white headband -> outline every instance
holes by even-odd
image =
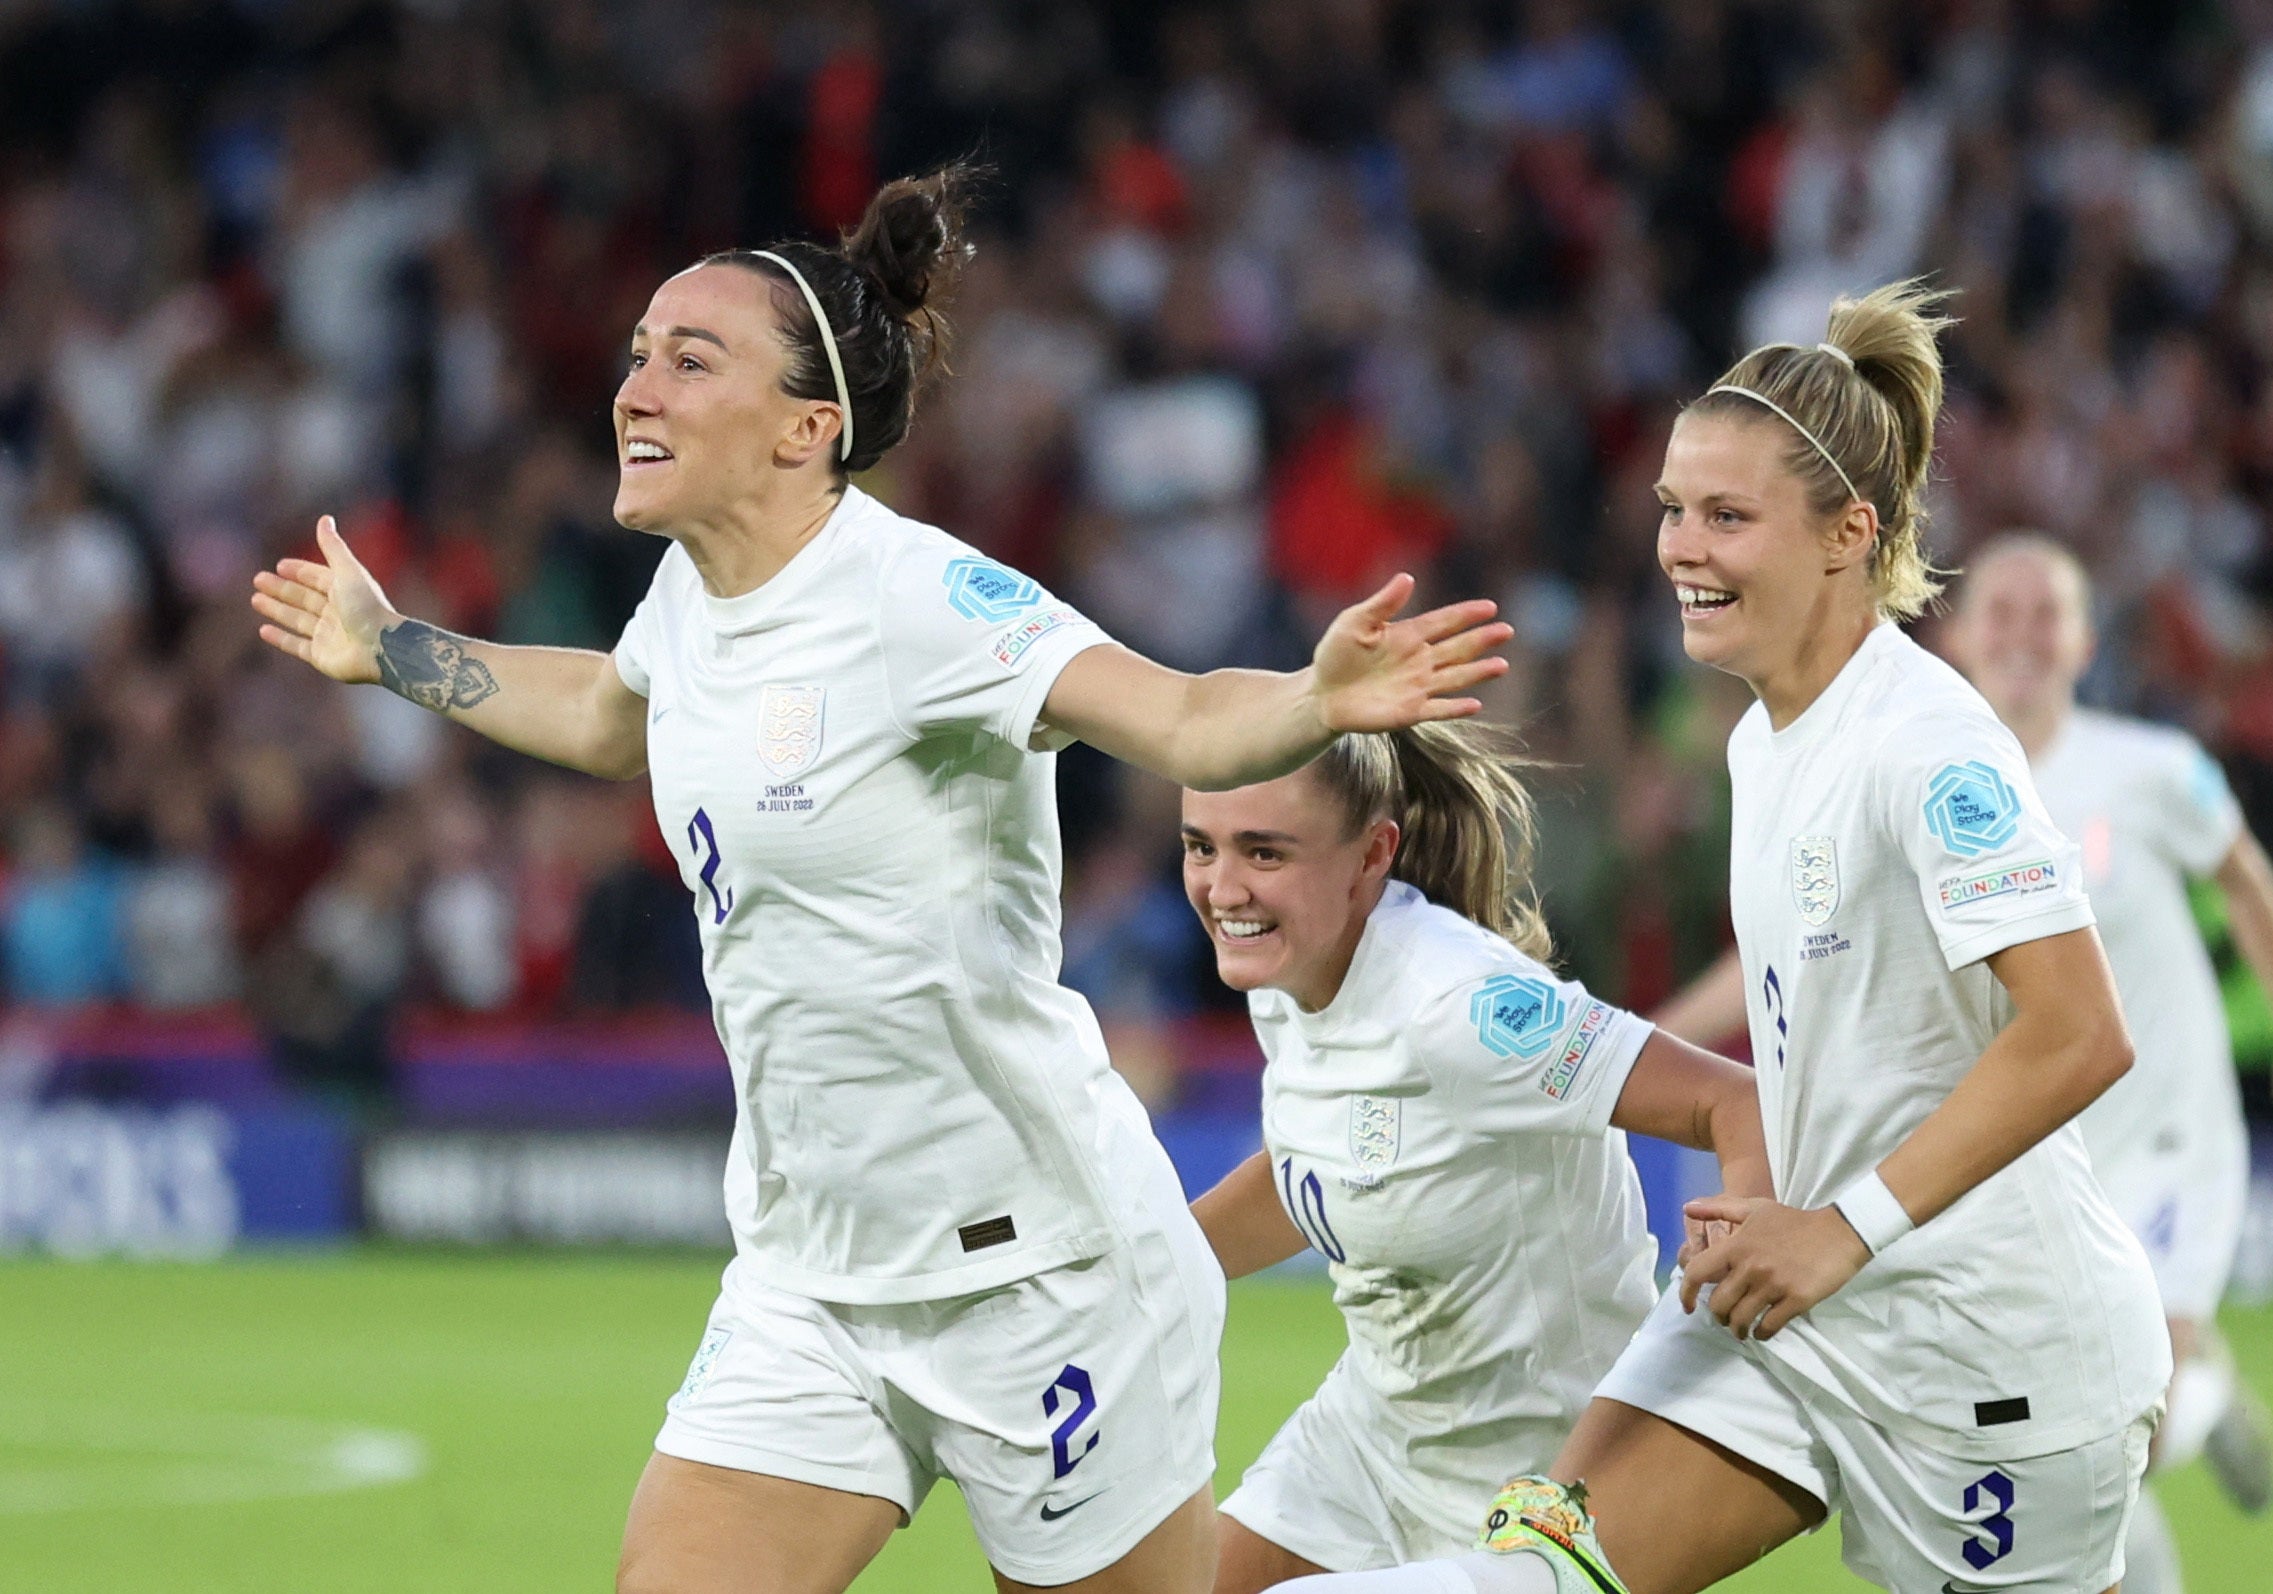
[[[1831,467],[1848,490],[1851,499],[1858,502],[1869,502],[1856,488],[1850,476],[1820,439],[1780,405],[1753,389],[1735,384],[1722,384],[1709,389],[1707,394],[1726,392],[1742,395],[1766,407],[1785,420],[1812,446]]]
[[[753,251],[756,257],[774,261],[785,270],[801,291],[816,321],[833,378],[842,417],[840,444],[840,461],[848,461],[853,448],[854,426],[847,381],[833,332],[817,295],[806,279],[790,261],[773,251]]]

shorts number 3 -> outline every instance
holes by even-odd
[[[1977,1536],[1968,1537],[1962,1548],[1964,1559],[1976,1570],[1986,1569],[2010,1553],[2015,1543],[2015,1526],[2009,1513],[2015,1501],[2015,1487],[2012,1480],[2000,1471],[1990,1471],[1967,1486],[1964,1495],[1964,1508],[1968,1515],[1988,1504],[1994,1504],[1994,1510],[1977,1524],[1993,1536],[1994,1546]]]

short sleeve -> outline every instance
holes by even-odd
[[[1908,720],[1888,736],[1887,822],[1903,847],[1947,966],[1954,971],[2017,944],[2091,926],[2095,920],[2084,890],[2078,850],[2054,824],[2040,799],[2017,740],[1984,711],[1980,716],[1934,714]]]
[[[926,535],[901,552],[886,566],[879,596],[880,637],[894,715],[903,729],[919,738],[952,731],[984,731],[1021,748],[1045,746],[1035,731],[1051,686],[1073,656],[1110,640],[1103,630],[1024,575],[939,535]]]
[[[2193,739],[2174,732],[2172,752],[2164,767],[2157,808],[2163,829],[2162,842],[2184,870],[2196,876],[2212,875],[2227,857],[2244,828],[2243,815],[2219,763]]]
[[[657,628],[658,588],[664,577],[660,569],[625,627],[611,654],[616,672],[627,688],[643,698],[652,697],[651,663]]]
[[[1583,986],[1533,965],[1506,969],[1461,983],[1428,1003],[1417,1013],[1410,1045],[1460,1109],[1463,1122],[1479,1133],[1490,1135],[1527,1132],[1601,1135],[1653,1026],[1629,1012],[1593,998]]]

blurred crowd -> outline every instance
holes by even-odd
[[[254,568],[309,546],[314,516],[331,511],[403,610],[503,641],[610,647],[661,547],[612,525],[609,403],[631,326],[659,278],[711,249],[844,228],[883,178],[976,151],[997,173],[957,312],[953,368],[868,489],[1033,573],[1137,647],[1180,667],[1297,662],[1333,611],[1398,567],[1423,572],[1427,596],[1494,595],[1518,624],[1517,665],[1492,702],[1546,760],[1540,877],[1567,961],[1605,992],[1647,1007],[1725,937],[1724,737],[1744,690],[1686,666],[1653,554],[1653,481],[1674,409],[1754,341],[1818,339],[1831,297],[1929,268],[1961,294],[1931,542],[1945,564],[1997,529],[2031,525],[2073,540],[2099,578],[2097,701],[2186,724],[2216,748],[2261,821],[2273,815],[2273,652],[2264,515],[2273,504],[2273,3],[2085,0],[1106,0],[812,0],[0,0],[0,970],[9,1004],[243,1010],[311,1073],[348,1068],[404,1004],[518,1017],[702,1001],[691,919],[641,786],[592,783],[499,752],[377,690],[343,690],[259,646],[245,598]],[[1068,968],[1135,1055],[1159,1021],[1220,1000],[1174,879],[1174,795],[1077,752],[1065,760]]]

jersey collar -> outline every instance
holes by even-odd
[[[1393,955],[1382,945],[1388,936],[1388,921],[1426,900],[1418,890],[1405,882],[1392,879],[1385,883],[1384,892],[1369,916],[1342,982],[1333,999],[1317,1012],[1304,1012],[1292,998],[1281,993],[1287,1010],[1303,1033],[1314,1040],[1325,1038],[1356,1018],[1379,1007],[1373,987],[1383,960]]]
[[[1886,619],[1875,626],[1820,694],[1788,725],[1779,730],[1769,727],[1769,743],[1779,754],[1808,747],[1840,719],[1846,705],[1881,658],[1909,642],[1897,623]],[[1759,709],[1765,721],[1765,705]]]
[[[706,590],[701,593],[704,611],[713,630],[722,635],[742,634],[764,629],[791,616],[833,556],[842,527],[865,512],[873,501],[858,488],[848,484],[841,499],[820,528],[771,579],[749,592],[729,598],[716,597]]]

